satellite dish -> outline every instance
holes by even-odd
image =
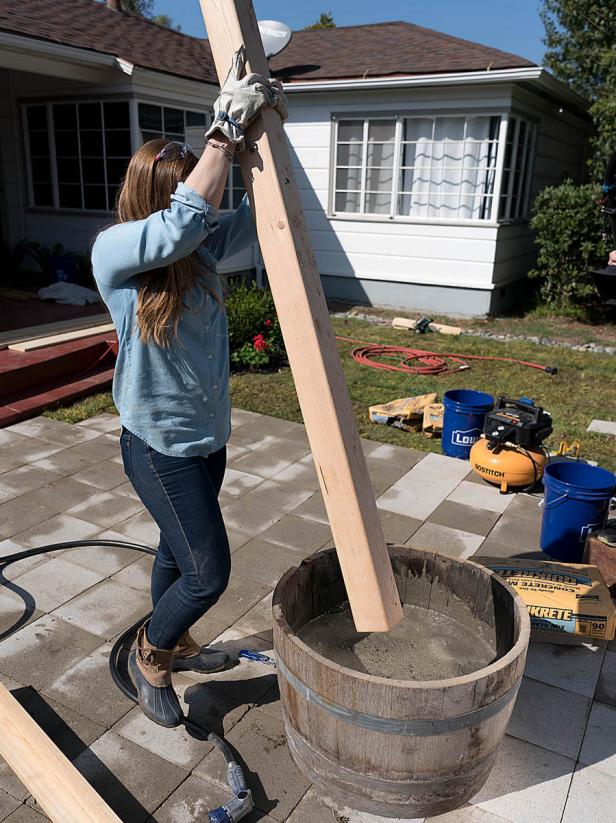
[[[267,59],[281,52],[287,46],[291,39],[292,35],[292,31],[289,26],[281,22],[272,20],[258,21],[258,25],[262,40]]]

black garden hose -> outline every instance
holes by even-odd
[[[219,749],[227,764],[227,777],[232,796],[228,802],[208,812],[208,822],[213,823],[234,823],[247,815],[254,808],[251,793],[247,786],[242,768],[237,762],[231,749],[225,740],[198,723],[183,715],[182,724],[192,733],[199,738],[212,743]],[[128,673],[127,664],[128,654],[139,627],[149,618],[150,612],[124,631],[114,644],[109,657],[109,665],[112,678],[119,690],[131,701],[138,703],[137,693]],[[156,556],[156,550],[146,545],[126,541],[106,540],[93,540],[68,541],[20,551],[0,558],[0,581],[3,581],[3,569],[12,563],[41,554],[66,549],[100,546],[129,549]],[[0,639],[7,637],[20,627],[19,619]]]

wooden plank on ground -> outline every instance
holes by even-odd
[[[115,331],[114,323],[105,323],[97,326],[69,331],[45,337],[36,338],[14,343],[8,345],[8,349],[14,351],[26,352],[36,350],[53,345],[98,335],[107,332],[111,332]]]
[[[244,182],[253,209],[261,249],[280,322],[302,412],[357,629],[361,631],[386,631],[395,625],[403,614],[338,352],[305,220],[281,119],[277,113],[269,109],[248,130],[248,138],[258,146],[255,152],[244,152],[239,156]],[[220,82],[224,82],[237,49],[243,44],[247,53],[247,70],[269,75],[251,0],[199,0]]]
[[[13,343],[52,335],[78,329],[110,323],[110,317],[108,313],[100,313],[102,314],[69,319],[52,323],[10,330],[0,333],[0,349],[6,348]]]
[[[54,823],[121,823],[120,819],[18,702],[6,687],[0,684],[0,754]]]

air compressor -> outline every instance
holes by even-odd
[[[552,416],[527,397],[516,399],[499,397],[492,411],[486,415],[483,434],[473,446],[470,453],[471,466],[478,475],[488,482],[500,486],[501,493],[506,493],[511,489],[531,489],[541,478],[549,456],[541,443],[552,433]]]

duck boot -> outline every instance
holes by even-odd
[[[205,674],[221,672],[232,667],[231,659],[226,653],[199,645],[187,631],[178,641],[174,651],[172,666],[172,671],[192,671]]]
[[[183,715],[179,701],[171,682],[171,668],[174,650],[162,650],[155,647],[148,641],[146,634],[146,623],[138,630],[136,648],[130,653],[128,665],[130,673],[138,693],[139,705],[146,716],[154,722],[164,727],[176,727],[182,723]]]

